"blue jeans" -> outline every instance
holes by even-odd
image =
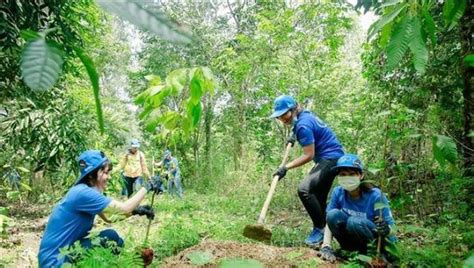
[[[332,209],[327,214],[327,224],[333,235],[339,243],[342,249],[352,251],[358,251],[364,254],[367,250],[367,244],[374,240],[377,236],[375,229],[375,224],[371,221],[365,218],[351,216],[338,209]]]
[[[180,179],[180,175],[178,174],[177,174],[173,177],[175,178],[169,178],[168,183],[168,191],[171,196],[176,193],[181,199],[183,195],[183,190]]]

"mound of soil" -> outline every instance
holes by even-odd
[[[229,242],[206,240],[195,246],[184,250],[175,256],[165,259],[162,264],[162,267],[218,267],[222,261],[233,259],[246,259],[255,260],[267,267],[336,267],[336,264],[327,264],[317,256],[317,251],[307,248],[285,248],[277,247],[261,244],[242,244],[234,242]],[[197,253],[208,256],[209,261],[200,265],[191,257]]]

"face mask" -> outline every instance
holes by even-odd
[[[348,191],[352,191],[356,189],[360,184],[360,177],[358,176],[338,176],[338,182],[344,189]]]

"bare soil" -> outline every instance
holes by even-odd
[[[228,241],[218,241],[206,240],[195,246],[184,250],[175,256],[165,259],[162,264],[162,267],[199,267],[193,263],[191,259],[192,253],[202,252],[211,256],[209,263],[199,266],[202,267],[218,267],[221,261],[228,259],[250,259],[258,261],[265,267],[337,267],[337,264],[332,264],[326,263],[317,256],[317,251],[309,248],[288,248],[276,247],[263,244],[244,244]]]

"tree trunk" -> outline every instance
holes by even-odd
[[[464,146],[463,151],[465,172],[465,176],[470,177],[474,177],[474,137],[471,135],[474,130],[474,77],[474,67],[468,66],[463,62],[461,68],[464,85],[463,93],[464,101],[464,110],[463,114],[464,120],[464,133],[463,138]],[[463,58],[468,55],[474,54],[474,40],[473,36],[474,32],[474,16],[473,12],[474,8],[474,0],[467,0],[467,6],[464,14],[460,21],[461,29],[461,54]]]
[[[204,152],[204,174],[208,174],[212,171],[211,162],[211,157],[210,153],[211,149],[211,128],[213,116],[213,112],[212,109],[213,109],[210,95],[208,93],[208,96],[205,105],[206,105],[205,109],[204,124],[204,133],[205,137]]]

